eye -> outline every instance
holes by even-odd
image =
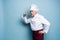
[[[32,12],[34,11],[29,11]]]

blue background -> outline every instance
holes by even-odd
[[[0,40],[32,40],[32,33],[30,27],[30,25],[29,24],[25,24],[22,20],[22,18],[21,18],[24,12],[28,13],[26,14],[29,15],[29,9],[31,4],[35,4],[38,5],[39,9],[39,11],[38,12],[44,16],[50,21],[51,25],[48,33],[46,35],[45,33],[44,39],[47,40],[60,40],[60,17],[59,19],[60,15],[59,12],[60,14],[59,10],[60,12],[60,7],[59,9],[60,5],[60,2],[59,4],[60,0],[0,0]]]

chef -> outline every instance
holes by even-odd
[[[32,4],[30,8],[30,13],[32,17],[27,19],[27,15],[25,14],[23,14],[23,19],[26,24],[30,23],[32,31],[33,36],[33,40],[44,40],[44,33],[47,33],[49,29],[50,25],[49,21],[46,19],[44,19],[46,18],[38,13],[38,9],[37,5],[33,4]]]

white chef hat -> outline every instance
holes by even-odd
[[[30,8],[30,10],[33,10],[37,12],[38,10],[38,9],[37,5],[33,4],[32,4]]]

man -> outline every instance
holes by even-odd
[[[23,14],[23,19],[26,24],[29,23],[30,23],[32,31],[33,36],[33,40],[44,40],[44,33],[47,33],[49,29],[50,23],[46,20],[48,19],[45,19],[42,15],[38,14],[37,10],[38,12],[38,7],[34,4],[32,4],[30,10],[30,12],[33,17],[28,19],[27,20],[26,14]]]

